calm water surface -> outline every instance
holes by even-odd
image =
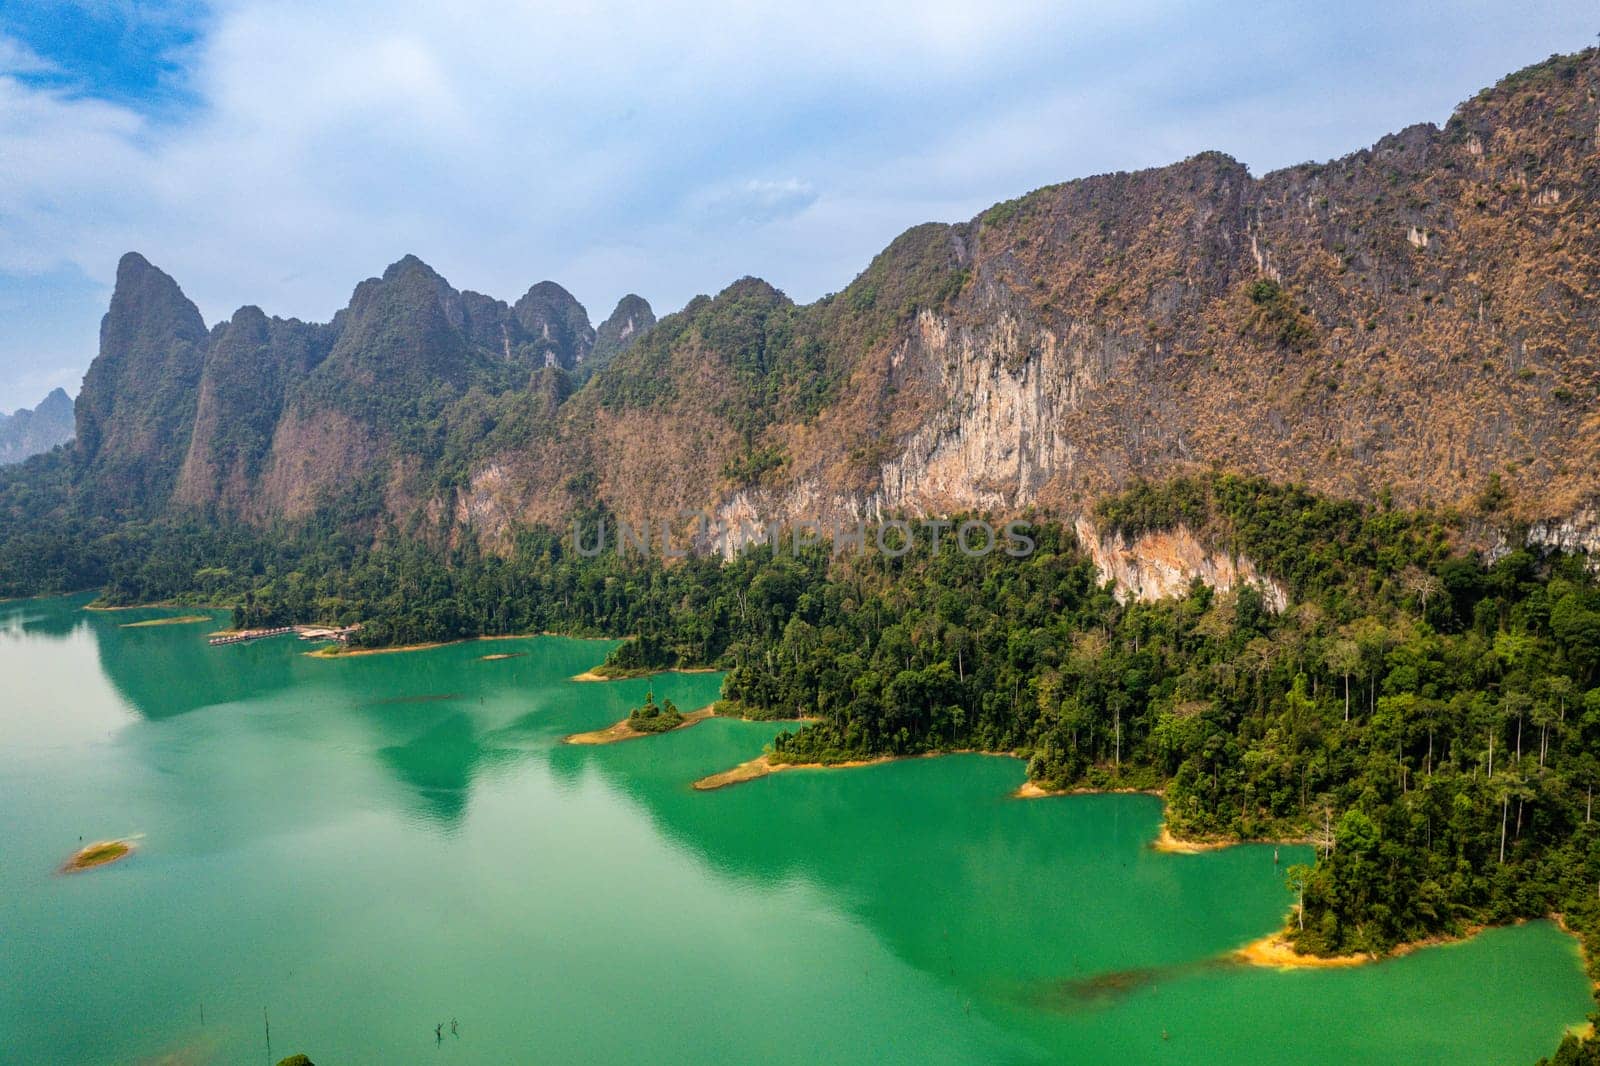
[[[755,755],[780,726],[715,720],[670,735],[596,749],[560,745],[561,736],[615,722],[650,689],[688,709],[715,698],[718,675],[676,675],[599,685],[566,680],[601,660],[609,643],[550,638],[470,643],[423,652],[317,661],[292,638],[211,650],[205,624],[125,629],[125,624],[178,611],[83,612],[84,598],[0,604],[0,1063],[267,1063],[302,1050],[319,1063],[809,1062],[914,1063],[1531,1063],[1591,1008],[1574,941],[1540,922],[1359,970],[1278,973],[1219,962],[1229,950],[1275,929],[1291,901],[1280,872],[1306,850],[1250,846],[1193,856],[1158,855],[1146,846],[1160,825],[1159,801],[1135,795],[1009,800],[1024,771],[1019,761],[967,755],[831,772],[797,771],[710,794],[691,791],[690,781]],[[65,878],[53,872],[80,840],[136,835],[140,849],[122,864]]]

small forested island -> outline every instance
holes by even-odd
[[[659,705],[655,704],[653,692],[647,692],[645,703],[631,711],[629,716],[604,729],[573,734],[564,738],[564,743],[580,745],[603,745],[655,735],[690,726],[716,715],[719,707],[715,704],[687,713],[680,711],[669,698]]]
[[[678,727],[684,723],[685,717],[678,709],[670,698],[657,705],[652,692],[647,692],[644,704],[630,712],[627,722],[634,731],[642,733],[663,733]]]

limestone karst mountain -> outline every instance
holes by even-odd
[[[1592,293],[1600,268],[1600,57],[1592,50],[1525,69],[1460,106],[1443,127],[1416,125],[1341,159],[1252,176],[1242,162],[1211,152],[1159,169],[1078,179],[999,204],[966,223],[921,225],[903,234],[842,291],[802,307],[759,279],[743,279],[656,322],[648,304],[630,295],[596,331],[566,290],[544,281],[513,304],[456,289],[414,256],[357,286],[349,306],[325,326],[273,319],[250,307],[208,331],[175,283],[135,254],[126,257],[78,407],[75,506],[110,512],[201,511],[258,523],[305,519],[323,510],[502,545],[518,529],[598,502],[623,516],[681,506],[769,518],[1040,508],[1081,516],[1095,497],[1130,481],[1219,468],[1303,483],[1327,495],[1485,508],[1492,524],[1532,523],[1574,543],[1596,547],[1594,461],[1600,457],[1600,313]]]

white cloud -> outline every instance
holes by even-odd
[[[1255,168],[1346,151],[1397,125],[1430,117],[1510,68],[1587,42],[1589,11],[1581,0],[1512,11],[1487,0],[1437,9],[1376,4],[1348,16],[1313,6],[1248,25],[1222,8],[1170,3],[929,2],[913,6],[868,0],[759,4],[721,0],[658,3],[375,0],[336,6],[302,0],[228,0],[209,16],[202,39],[182,54],[197,107],[175,119],[85,97],[37,77],[42,59],[0,36],[0,273],[19,275],[74,269],[103,285],[122,251],[135,247],[174,275],[213,322],[247,301],[275,313],[327,319],[357,282],[412,250],[458,284],[511,299],[541,277],[566,283],[599,319],[623,291],[640,291],[664,313],[745,273],[761,274],[802,300],[842,287],[894,233],[927,218],[954,220],[1039,185],[1105,169],[1157,164],[1210,146],[1233,152]],[[0,396],[8,395],[6,360],[26,344],[0,337]],[[1418,49],[1452,56],[1424,76]]]
[[[733,224],[743,226],[762,225],[797,215],[817,201],[818,192],[809,181],[794,177],[783,179],[752,179],[700,190],[692,197],[691,210],[703,224],[714,226]]]
[[[56,70],[54,66],[19,42],[0,35],[0,74],[37,74],[50,73]]]

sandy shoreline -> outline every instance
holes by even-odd
[[[946,755],[971,754],[1017,758],[1014,752],[982,752],[964,750],[948,752],[930,752],[913,755],[888,755],[836,763],[776,763],[765,753],[723,771],[708,775],[694,782],[692,788],[701,791],[717,790],[765,777],[789,769],[843,769],[858,768],[911,759],[939,758]],[[1309,843],[1298,839],[1262,840],[1187,840],[1174,836],[1164,820],[1157,836],[1150,844],[1152,850],[1169,854],[1197,854],[1245,844],[1287,845]],[[1138,794],[1162,797],[1161,791],[1135,788],[1103,789],[1082,788],[1048,789],[1032,781],[1026,781],[1010,794],[1012,798],[1030,799],[1077,795]]]
[[[1283,969],[1311,969],[1342,968],[1377,963],[1406,956],[1420,950],[1467,942],[1492,927],[1474,923],[1459,935],[1437,935],[1399,944],[1383,955],[1368,952],[1338,956],[1314,956],[1297,951],[1287,937],[1287,929],[1252,942],[1230,954],[1230,958],[1251,965]],[[1581,958],[1588,962],[1583,937],[1568,927],[1562,914],[1551,914],[1542,919],[1522,919],[1507,923],[1506,927],[1520,926],[1530,920],[1545,920],[1553,922],[1559,929],[1577,941]],[[1592,990],[1600,993],[1600,982],[1591,981]]]
[[[961,754],[1011,755],[1004,753],[962,751],[964,752],[935,752],[910,755],[887,755],[864,759],[830,763],[811,762],[805,763],[773,762],[768,754],[763,754],[729,769],[706,776],[694,782],[692,788],[701,791],[716,790],[767,776],[786,770],[853,769],[915,759],[937,758],[944,755]]]
[[[1186,839],[1175,836],[1164,819],[1158,834],[1149,846],[1154,850],[1172,854],[1196,854],[1246,844],[1268,844],[1276,846],[1311,844],[1309,840],[1297,838],[1283,838],[1258,840],[1228,839]],[[1125,788],[1098,789],[1082,787],[1050,789],[1030,780],[1025,782],[1010,794],[1014,799],[1034,799],[1076,795],[1137,794],[1164,798],[1163,790],[1157,789]]]
[[[119,628],[137,628],[176,625],[196,624],[204,622],[208,623],[213,621],[212,616],[208,615],[184,615],[178,616],[150,619],[132,623],[122,623]]]
[[[80,609],[85,611],[109,613],[146,609],[188,608],[197,610],[220,611],[232,611],[232,605],[200,604],[171,601],[112,606],[89,604],[83,605]],[[29,597],[33,598],[51,598],[49,597]]]
[[[1165,794],[1160,789],[1123,788],[1097,789],[1088,787],[1048,788],[1030,780],[1021,785],[1010,794],[1011,798],[1020,799],[1035,799],[1077,795],[1132,794],[1148,795],[1161,797]],[[1010,755],[1012,753],[990,753]]]
[[[529,639],[532,634],[505,634],[473,637],[449,641],[427,642],[418,644],[367,648],[347,648],[336,643],[303,653],[308,657],[330,659],[421,651],[469,643]]]
[[[141,611],[147,608],[164,608],[183,607],[193,611],[234,611],[233,603],[187,603],[180,600],[161,600],[156,603],[118,603],[117,607],[107,607],[106,603],[88,603],[77,609],[84,611],[103,611],[108,615],[114,611]],[[48,595],[27,595],[21,599],[34,600],[57,599]],[[78,589],[78,592],[66,592],[61,595],[78,595],[79,592],[90,592],[94,589]]]
[[[1345,968],[1367,964],[1378,961],[1378,956],[1366,954],[1327,957],[1304,954],[1298,951],[1282,933],[1275,933],[1243,946],[1232,953],[1229,957],[1249,965],[1284,970]]]
[[[627,717],[605,729],[567,735],[562,743],[574,745],[602,745],[660,735],[684,729],[714,716],[714,706],[708,706],[683,714],[683,721],[671,729],[658,733],[635,730]]]
[[[569,680],[577,682],[603,682],[633,680],[670,674],[688,675],[714,673],[718,670],[712,667],[676,668],[657,670],[632,671],[614,677],[595,672],[600,668],[595,667],[573,676]]]
[[[1174,836],[1164,820],[1159,832],[1150,846],[1155,851],[1172,854],[1198,854],[1247,843],[1282,843],[1278,842],[1213,841],[1185,840]]]
[[[852,769],[908,760],[938,758],[955,755],[979,755],[1008,758],[1022,758],[1014,751],[984,751],[973,749],[947,750],[904,755],[886,755],[833,763],[785,763],[772,761],[768,754],[763,754],[729,769],[704,777],[694,783],[693,788],[703,791],[719,789],[767,776],[788,769]],[[1159,791],[1132,788],[1118,789],[1071,788],[1058,790],[1045,788],[1032,781],[1026,781],[1010,794],[1011,798],[1028,799],[1072,795],[1091,795],[1115,793],[1161,795]],[[1192,846],[1167,836],[1174,850]],[[1191,845],[1198,849],[1228,846],[1227,843]],[[782,721],[811,721],[815,719],[782,719]]]

